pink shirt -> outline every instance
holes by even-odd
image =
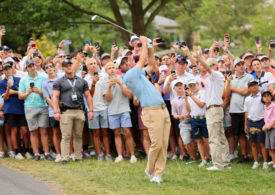
[[[208,74],[203,75],[205,76],[200,75],[195,78],[198,80],[198,81],[200,89],[207,91],[208,87],[209,79]],[[203,82],[204,88],[202,85]]]
[[[264,113],[264,117],[265,125],[268,125],[275,121],[275,103],[273,102],[267,107],[265,107]],[[275,125],[272,127],[275,128]]]
[[[185,102],[185,98],[181,96],[177,96],[179,97],[175,97],[171,102],[172,108],[172,114],[175,115],[173,114],[179,115],[183,115],[185,117],[185,116],[188,112],[187,111]],[[181,123],[189,123],[190,119],[189,118],[184,118],[184,120],[180,120]]]

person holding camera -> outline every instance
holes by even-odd
[[[32,148],[33,148],[34,156],[33,161],[40,161],[39,148],[39,135],[40,135],[41,141],[45,155],[45,160],[52,161],[53,157],[49,153],[48,135],[47,128],[49,124],[48,107],[45,98],[43,97],[42,86],[43,83],[46,78],[42,76],[36,72],[36,66],[34,61],[30,59],[26,63],[26,68],[28,72],[27,76],[21,79],[19,85],[19,99],[24,101],[25,111],[25,115],[27,120],[28,126],[30,132]]]
[[[248,160],[246,149],[247,147],[247,142],[244,130],[244,103],[245,99],[250,93],[250,92],[247,86],[248,83],[253,80],[253,76],[252,75],[245,72],[244,61],[245,60],[237,59],[234,62],[235,75],[228,75],[227,78],[226,94],[230,99],[230,106],[229,111],[231,116],[232,126],[232,133],[234,137],[234,148],[237,148],[238,143],[240,144],[241,150],[242,155],[240,160],[239,163],[247,162]],[[231,153],[231,155],[231,160],[233,157]]]
[[[71,138],[72,132],[74,132],[73,140],[74,146],[75,161],[79,161],[82,160],[82,136],[85,119],[83,110],[84,100],[83,95],[85,95],[87,102],[89,110],[88,111],[88,117],[90,121],[94,118],[93,109],[93,101],[89,89],[87,81],[86,81],[80,77],[76,76],[76,71],[72,65],[72,62],[69,60],[64,60],[62,64],[63,71],[66,72],[64,76],[54,82],[53,87],[53,100],[54,116],[55,120],[60,121],[60,126],[62,135],[61,146],[62,164],[67,164],[69,157],[70,140]]]
[[[32,157],[29,150],[29,142],[27,128],[27,122],[25,117],[24,108],[24,101],[18,99],[18,90],[20,78],[13,76],[12,62],[8,62],[3,65],[3,70],[5,77],[0,83],[0,94],[3,95],[4,101],[4,107],[3,111],[5,116],[5,119],[10,130],[12,146],[16,154],[15,159],[24,159],[21,152],[25,152],[25,158],[31,159]],[[24,151],[20,151],[18,143],[18,128],[24,139]]]

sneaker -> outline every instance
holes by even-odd
[[[45,160],[49,161],[53,161],[55,159],[49,154],[45,154]]]
[[[75,161],[74,153],[73,153],[68,157],[73,161]]]
[[[5,154],[4,151],[1,151],[0,154],[0,158],[4,158]]]
[[[167,152],[167,159],[171,159],[173,155],[171,152]]]
[[[22,154],[20,153],[18,153],[15,157],[15,159],[19,160],[23,160],[24,158]]]
[[[196,162],[197,161],[192,158],[191,158],[188,160],[190,161],[185,164],[191,164]]]
[[[162,181],[161,177],[155,176],[151,179],[150,180],[151,183],[156,183],[160,184]]]
[[[62,158],[60,154],[57,154],[56,157],[55,162],[61,162]]]
[[[206,160],[202,160],[202,161],[198,166],[198,167],[202,167],[207,165],[207,161]]]
[[[84,150],[83,153],[83,157],[86,158],[90,158],[92,156],[89,155],[87,150]]]
[[[178,159],[177,158],[177,155],[173,155],[171,159],[174,160]]]
[[[61,163],[63,165],[67,164],[69,162],[66,160],[62,160]]]
[[[32,159],[32,155],[28,152],[25,153],[25,158],[28,159]]]
[[[211,158],[207,158],[206,161],[208,164],[212,162],[212,159]]]
[[[228,165],[224,167],[224,169],[228,169],[231,170],[232,169],[231,165]]]
[[[206,169],[209,171],[218,171],[223,169],[217,167],[217,165],[216,167],[215,165]]]
[[[184,161],[188,161],[189,157],[188,159],[188,156],[183,156],[182,160]]]
[[[237,163],[240,163],[249,162],[249,158],[248,157],[246,158],[242,155],[240,159]]]
[[[269,163],[265,162],[263,164],[263,169],[266,169],[264,170],[268,169],[268,164]]]
[[[181,155],[179,157],[180,160],[183,160],[183,157],[185,156]]]
[[[45,159],[45,155],[44,154],[40,154],[40,158],[41,160]]]
[[[15,152],[13,151],[9,151],[8,154],[9,157],[11,158],[15,158]]]
[[[130,159],[130,163],[136,163],[137,161],[137,157],[136,159],[135,155],[132,155]]]
[[[117,158],[116,156],[115,163],[119,163],[119,162],[123,161],[123,159],[122,155],[119,155]]]
[[[92,150],[89,155],[92,156],[96,156],[97,155],[95,151],[96,150]]]
[[[273,163],[273,161],[271,161],[267,163],[269,164],[267,165],[272,165]]]
[[[151,175],[148,171],[146,167],[145,172],[145,173],[151,180],[154,176],[153,172]]]
[[[235,158],[238,158],[238,150],[235,150],[233,154]]]
[[[234,154],[230,154],[230,161],[235,160],[233,159],[237,159],[236,158]]]
[[[31,160],[35,161],[39,161],[40,159],[40,155],[34,155],[33,159]]]
[[[104,159],[104,154],[102,153],[97,156],[98,161],[103,161]]]
[[[105,160],[108,161],[112,161],[113,159],[111,155],[109,154],[107,155],[105,155]]]
[[[258,162],[254,162],[253,167],[252,165],[252,169],[256,169],[260,167],[260,164]]]

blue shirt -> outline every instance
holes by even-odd
[[[253,79],[257,79],[257,76],[255,71],[253,69],[252,72],[249,73],[250,74],[255,78]],[[245,71],[247,74],[248,72],[246,68]]]
[[[164,101],[161,95],[151,82],[146,78],[144,68],[141,72],[137,65],[135,67],[126,72],[127,73],[123,76],[123,80],[126,85],[138,99],[140,101],[141,107],[150,107],[162,105],[164,104]]]
[[[10,95],[8,100],[4,100],[4,108],[3,110],[4,114],[24,114],[24,101],[18,99],[18,95]],[[0,93],[1,95],[5,93],[7,88],[7,80],[5,77],[0,83]],[[18,91],[19,86],[20,78],[16,77],[13,77],[14,83],[11,87],[12,90]]]
[[[41,92],[42,90],[42,85],[44,81],[46,78],[37,73],[37,75],[35,78],[31,78],[28,73],[24,78],[23,77],[20,81],[19,86],[19,93],[25,93],[28,91],[31,82],[34,82],[34,86],[38,88]],[[47,104],[45,98],[34,92],[32,92],[32,93],[28,95],[26,99],[24,101],[24,106],[26,107],[35,108],[39,108],[47,106]]]

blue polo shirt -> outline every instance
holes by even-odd
[[[253,69],[252,72],[249,73],[250,74],[255,78],[253,79],[257,79],[257,76],[255,71]],[[245,71],[247,74],[248,72],[246,68]]]
[[[123,76],[123,80],[126,85],[139,100],[141,105],[141,107],[149,107],[163,105],[164,101],[161,95],[152,83],[146,78],[144,68],[141,72],[137,65],[135,67],[126,72],[127,73]]]
[[[25,93],[28,91],[31,82],[34,82],[34,86],[38,88],[41,92],[42,90],[42,85],[44,81],[46,78],[37,73],[37,75],[35,78],[31,78],[28,73],[24,78],[23,77],[20,81],[19,86],[19,93]],[[25,107],[34,108],[39,108],[47,106],[47,104],[45,98],[34,92],[32,92],[24,101],[24,105]]]
[[[4,114],[24,114],[24,101],[18,99],[18,95],[10,95],[8,100],[4,100],[4,108],[3,110]],[[7,88],[7,80],[5,77],[0,83],[0,93],[1,95],[5,93]],[[12,90],[18,91],[19,86],[20,78],[16,77],[13,77],[14,83],[11,87]]]

